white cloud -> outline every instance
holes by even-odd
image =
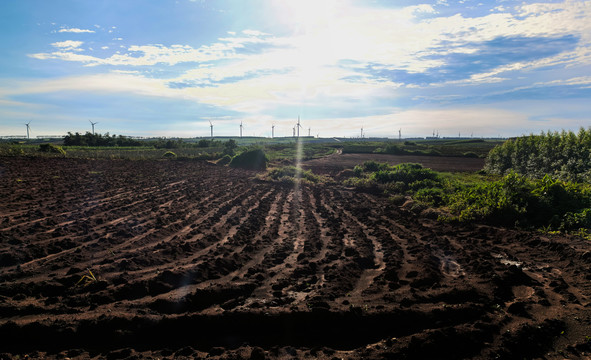
[[[79,47],[83,42],[71,41],[59,42],[52,45],[61,49],[57,52],[32,54],[28,56],[38,59],[58,59],[66,61],[75,61],[82,62],[89,66],[105,65],[126,66],[146,66],[158,64],[174,65],[185,62],[205,62],[223,59],[232,59],[245,58],[247,55],[241,55],[237,50],[241,49],[250,44],[265,43],[272,44],[273,39],[261,39],[262,33],[254,31],[245,31],[246,37],[237,37],[221,38],[219,42],[208,45],[195,49],[187,45],[175,45],[165,46],[160,44],[148,45],[133,45],[127,48],[127,52],[122,54],[118,53],[106,58],[97,57],[70,53],[69,51],[80,51]],[[119,38],[113,40],[123,40]]]
[[[95,33],[95,31],[93,30],[84,29],[74,28],[63,28],[58,31],[58,32],[63,33]]]
[[[53,46],[60,49],[60,51],[81,51],[83,50],[79,48],[83,43],[82,41],[78,41],[66,40],[68,41],[57,42],[50,44]]]

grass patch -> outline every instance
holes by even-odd
[[[292,184],[296,183],[298,181],[317,184],[321,183],[325,183],[330,182],[328,178],[323,176],[314,174],[311,170],[304,170],[299,167],[291,166],[284,166],[282,167],[272,168],[267,171],[267,173],[259,177],[260,179],[277,182]]]

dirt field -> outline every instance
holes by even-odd
[[[187,358],[260,359],[269,358],[374,359],[456,359],[589,358],[591,354],[591,245],[585,240],[474,225],[453,226],[390,204],[386,199],[336,186],[305,186],[297,188],[252,180],[254,173],[193,161],[102,161],[61,159],[0,158],[0,358],[26,357],[35,358]]]
[[[480,158],[466,158],[438,156],[407,156],[383,154],[343,154],[337,153],[337,154],[322,158],[303,162],[303,167],[311,170],[316,173],[320,173],[334,175],[346,168],[352,168],[356,165],[364,162],[370,160],[389,163],[390,165],[394,165],[402,163],[420,163],[425,167],[437,171],[464,172],[481,170],[484,166],[485,160]]]

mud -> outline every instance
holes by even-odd
[[[118,161],[24,158],[0,158],[0,358],[194,358],[253,359],[277,358],[440,359],[588,358],[591,353],[591,274],[591,245],[581,238],[512,230],[475,224],[455,225],[441,223],[389,203],[386,198],[333,185],[295,187],[254,180],[254,173],[195,161]]]

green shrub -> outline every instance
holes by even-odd
[[[402,155],[409,154],[410,152],[397,145],[387,145],[383,150],[382,149],[383,153],[395,155]]]
[[[373,192],[376,192],[381,191],[380,188],[379,184],[374,180],[369,178],[363,178],[353,177],[355,178],[350,178],[345,180],[343,183],[346,186],[350,186],[365,190],[369,190]]]
[[[436,187],[430,188],[421,188],[416,191],[414,198],[418,200],[432,205],[438,207],[445,203],[446,195],[444,189]]]
[[[298,179],[312,183],[322,183],[327,181],[324,177],[315,174],[309,170],[304,170],[298,167],[292,166],[285,166],[283,167],[270,169],[267,175],[268,178],[275,181],[295,183],[294,182]]]
[[[247,150],[238,155],[234,156],[229,164],[230,167],[256,170],[265,170],[268,160],[263,150],[259,148],[254,148],[256,149]]]
[[[162,157],[170,159],[173,159],[177,157],[177,156],[174,152],[170,151],[168,151],[164,153]]]
[[[48,144],[42,144],[38,147],[40,152],[51,153],[59,154],[65,156],[66,154],[65,150],[60,146],[59,146],[52,144],[46,143]]]
[[[549,175],[539,180],[532,180],[512,172],[500,180],[492,182],[485,182],[457,190],[449,199],[449,206],[457,215],[457,219],[461,221],[480,221],[511,226],[518,224],[522,226],[561,230],[576,230],[582,227],[589,228],[590,223],[589,210],[591,203],[591,192],[588,185],[569,183],[558,180],[553,180]]]
[[[400,181],[409,184],[416,181],[428,179],[435,180],[439,180],[437,173],[429,169],[423,168],[421,164],[404,163],[394,166],[393,168],[386,170],[380,170],[375,172],[370,176],[376,181],[383,184]]]
[[[396,194],[391,196],[390,196],[389,200],[395,205],[399,206],[403,205],[406,201],[407,200],[405,196],[404,195]]]

